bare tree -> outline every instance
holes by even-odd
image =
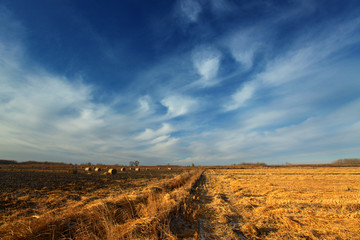
[[[139,166],[140,162],[137,160],[135,161],[131,161],[129,162],[129,166],[134,167],[135,167]]]

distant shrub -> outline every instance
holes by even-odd
[[[66,165],[66,163],[62,162],[50,162],[46,161],[42,162],[43,161],[28,160],[30,161],[24,161],[19,163],[24,164],[29,164],[29,165],[33,164],[37,164],[52,165]]]
[[[346,159],[339,159],[332,162],[332,164],[360,164],[360,158],[350,158]]]

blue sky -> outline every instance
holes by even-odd
[[[1,0],[0,5],[0,159],[106,163],[126,164],[137,159],[143,164],[219,165],[246,162],[264,162],[269,164],[294,163],[325,163],[339,158],[360,157],[360,5],[358,1],[312,1],[308,0],[276,1],[187,0],[169,1],[107,1],[101,4],[97,1],[43,0],[24,1],[16,0]]]

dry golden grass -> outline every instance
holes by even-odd
[[[212,215],[205,215],[207,219],[204,225],[212,228],[212,236],[219,236],[223,239],[233,239],[245,237],[249,239],[360,239],[360,168],[306,168],[270,168],[225,170],[219,169],[205,171],[207,189],[204,193],[208,200],[205,204],[204,211],[209,211]],[[223,238],[220,236],[228,236]]]
[[[24,217],[14,216],[10,218],[3,216],[3,220],[0,225],[0,239],[95,239],[106,239],[110,240],[115,239],[174,239],[177,237],[170,231],[170,215],[177,212],[187,196],[195,181],[201,176],[201,171],[197,170],[192,171],[186,171],[171,178],[157,179],[152,179],[152,182],[146,181],[146,184],[134,181],[134,184],[138,184],[143,187],[129,188],[125,190],[111,188],[113,193],[104,198],[95,198],[91,195],[82,199],[52,210],[44,211],[39,215]],[[45,200],[50,204],[57,204],[62,198],[49,197]],[[22,200],[29,200],[29,196],[24,196]]]

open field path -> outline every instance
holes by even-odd
[[[246,239],[240,229],[239,223],[242,218],[240,213],[232,205],[226,192],[222,190],[221,184],[220,187],[217,182],[218,180],[216,176],[211,170],[206,170],[201,176],[191,192],[191,202],[188,203],[196,219],[197,227],[197,239]]]

